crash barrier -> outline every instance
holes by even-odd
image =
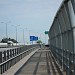
[[[11,67],[14,65],[23,58],[27,55],[34,50],[40,46],[37,45],[31,45],[27,46],[24,46],[12,48],[7,48],[7,50],[0,51],[0,74],[2,74],[6,71]],[[5,49],[5,48],[4,47],[4,49]]]

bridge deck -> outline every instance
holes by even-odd
[[[60,72],[57,66],[54,62],[52,58],[52,56],[50,50],[46,49],[41,49],[37,51],[27,62],[27,64],[26,62],[23,66],[15,75],[63,75],[62,72]]]

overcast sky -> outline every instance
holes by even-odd
[[[21,25],[18,27],[18,41],[21,42],[23,41],[22,29],[25,28],[25,39],[27,43],[29,39],[29,37],[28,39],[29,33],[30,31],[30,35],[35,35],[41,37],[42,41],[45,42],[45,38],[44,33],[46,30],[49,30],[52,23],[54,17],[62,1],[63,0],[0,0],[0,32],[0,39],[6,36],[5,31],[5,24],[3,24],[6,23],[7,23],[8,27],[8,36],[12,38],[15,38],[15,33],[16,35],[15,31],[15,27],[13,27],[17,25]],[[12,21],[9,23],[7,22]],[[5,22],[4,23],[1,23],[1,22]],[[15,25],[13,26],[11,25]]]

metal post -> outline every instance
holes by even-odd
[[[2,63],[2,52],[0,52],[0,63]]]
[[[0,67],[0,75],[1,73],[1,65]]]
[[[10,50],[10,58],[12,58],[12,50]]]
[[[9,50],[7,50],[7,59],[9,59]]]
[[[6,37],[8,38],[7,26],[7,24],[11,22],[10,20],[9,22],[4,23],[6,22],[0,22],[3,23],[6,25]]]
[[[16,46],[17,44],[17,26],[16,28]]]
[[[6,36],[8,39],[7,28],[7,22],[6,25]]]
[[[30,39],[30,29],[29,31],[29,41]],[[30,43],[31,45],[31,40]]]
[[[4,51],[4,61],[6,61],[6,51]]]
[[[75,53],[74,55],[74,75],[75,75]]]
[[[17,27],[21,25],[14,26],[13,24],[12,27],[13,25],[16,29],[16,46],[17,44]]]
[[[25,42],[24,33],[24,28],[23,31],[23,40],[25,46]]]

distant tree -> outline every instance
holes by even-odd
[[[11,39],[11,41],[15,42],[13,43],[18,43],[15,39]]]
[[[3,38],[1,41],[1,43],[7,43],[8,41],[12,41],[14,43],[18,43],[15,39],[7,38]]]
[[[3,43],[7,43],[9,39],[7,38],[3,38],[1,42]]]
[[[35,43],[41,44],[42,42],[43,41],[39,40]]]

